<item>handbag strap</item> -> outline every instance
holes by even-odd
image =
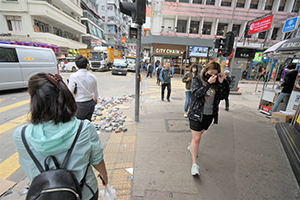
[[[62,169],[63,167],[63,170],[66,166],[71,154],[77,140],[81,131],[84,121],[82,119],[79,126],[79,127],[77,131],[77,133],[73,142],[65,157],[63,162],[61,166]]]
[[[36,158],[30,149],[26,140],[25,135],[25,130],[27,126],[24,126],[22,129],[21,134],[22,140],[25,147],[28,153],[34,162],[40,172],[40,173],[44,172],[44,170],[42,166]]]

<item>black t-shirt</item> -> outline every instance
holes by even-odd
[[[291,72],[287,72],[284,78],[284,82],[280,85],[283,86],[282,92],[285,93],[289,93],[289,95],[292,91],[294,86],[294,83],[298,73],[298,71],[289,71]]]

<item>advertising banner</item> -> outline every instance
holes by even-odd
[[[249,35],[261,32],[266,31],[270,29],[274,18],[274,15],[273,15],[266,17],[262,19],[255,21],[251,23],[250,23],[249,27],[248,34]]]

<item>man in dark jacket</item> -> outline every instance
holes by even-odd
[[[171,79],[173,76],[173,72],[170,68],[170,62],[167,62],[166,65],[165,69],[162,69],[160,73],[159,77],[161,81],[162,87],[161,96],[161,100],[164,101],[164,93],[166,86],[168,91],[167,94],[167,98],[168,102],[170,102],[171,88]]]
[[[279,105],[286,96],[289,100],[289,98],[294,86],[294,83],[298,73],[298,71],[296,71],[296,65],[295,63],[291,63],[286,67],[288,71],[285,76],[284,79],[283,83],[280,85],[284,87],[277,98],[276,102],[274,104],[273,108],[271,112],[276,112]]]

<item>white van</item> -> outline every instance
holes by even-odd
[[[76,72],[78,69],[75,63],[75,57],[66,57],[65,60],[64,64],[65,68],[64,69],[65,71]]]
[[[51,73],[55,74],[59,72],[56,58],[54,53],[52,49],[41,48],[37,47],[31,47],[15,45],[0,44],[0,91],[5,90],[21,88],[28,88],[28,81],[30,77],[40,72]]]

